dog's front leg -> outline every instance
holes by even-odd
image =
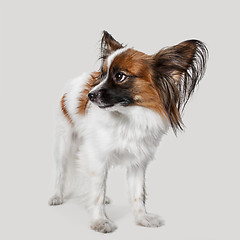
[[[95,169],[91,171],[91,185],[90,201],[91,205],[90,207],[92,218],[91,228],[96,231],[104,233],[108,233],[114,231],[116,228],[115,224],[110,220],[108,218],[105,212],[105,201],[106,184],[107,172],[106,168],[101,170],[101,168],[96,170]]]
[[[163,223],[159,216],[154,214],[150,214],[146,212],[145,203],[146,196],[145,189],[145,179],[146,165],[144,166],[133,166],[128,168],[127,173],[128,182],[129,186],[130,200],[133,210],[135,218],[136,224],[141,226],[150,227],[158,227],[162,225],[163,225]]]

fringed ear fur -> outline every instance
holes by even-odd
[[[178,129],[183,130],[183,125],[180,113],[181,113],[194,90],[196,86],[202,78],[204,74],[206,65],[206,61],[208,56],[208,51],[205,45],[201,41],[195,40],[189,40],[181,43],[175,46],[167,48],[161,50],[156,54],[152,56],[153,62],[154,82],[158,90],[161,101],[162,101],[174,132]]]
[[[123,46],[122,44],[121,44],[112,37],[107,31],[103,31],[103,35],[101,41],[101,55],[100,57],[102,60],[103,61],[112,53],[117,50],[124,47]]]

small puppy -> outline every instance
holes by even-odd
[[[108,32],[104,31],[101,43],[101,66],[100,71],[82,75],[71,82],[60,103],[56,138],[55,157],[57,168],[57,174],[55,194],[49,201],[49,205],[58,205],[63,203],[66,174],[69,163],[77,157],[77,161],[81,162],[82,171],[88,178],[88,202],[91,213],[91,228],[96,231],[106,233],[114,231],[117,226],[107,217],[104,204],[109,200],[105,197],[108,168],[114,165],[124,165],[127,169],[127,177],[129,185],[130,198],[135,218],[136,224],[147,227],[158,227],[162,225],[159,216],[147,213],[145,206],[145,172],[148,164],[153,158],[162,137],[170,127],[175,131],[183,129],[181,114],[184,107],[204,73],[208,52],[206,46],[198,40],[188,40],[172,47],[165,48],[153,55],[149,55],[124,46],[114,39]]]

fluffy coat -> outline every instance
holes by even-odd
[[[107,174],[110,166],[121,165],[126,167],[129,186],[130,198],[135,218],[137,224],[148,227],[158,227],[163,224],[159,216],[147,213],[145,206],[145,172],[148,164],[153,158],[162,137],[171,126],[174,131],[182,128],[181,111],[204,73],[207,53],[207,49],[202,42],[195,40],[186,41],[176,46],[160,50],[157,54],[149,55],[125,47],[114,39],[111,35],[104,31],[101,46],[101,55],[102,63],[100,71],[89,74],[83,74],[79,77],[71,81],[59,104],[57,128],[55,146],[55,156],[57,171],[55,192],[48,204],[53,205],[63,204],[64,197],[66,173],[71,160],[78,161],[82,172],[87,176],[89,182],[88,189],[88,205],[91,212],[91,228],[97,231],[105,233],[114,231],[117,226],[106,216],[104,204],[108,201],[105,194]]]

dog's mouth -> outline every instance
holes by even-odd
[[[98,107],[102,109],[107,108],[109,108],[115,105],[113,104],[106,104],[104,105],[98,105]]]
[[[115,105],[124,106],[125,107],[129,105],[131,103],[128,101],[124,100],[122,101],[121,101],[116,104],[110,104],[112,103],[106,104],[102,104],[104,103],[98,104],[99,109],[100,108],[103,109],[113,107]]]

